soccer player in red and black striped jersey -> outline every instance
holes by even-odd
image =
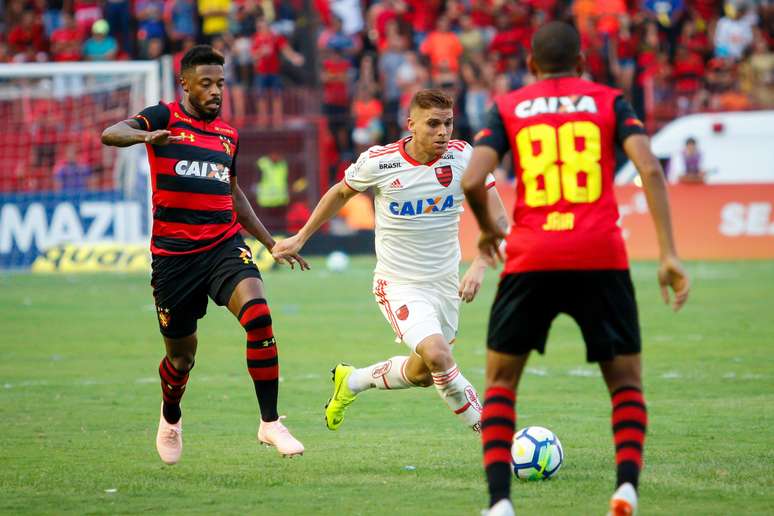
[[[182,101],[148,107],[134,117],[105,129],[101,138],[104,144],[121,147],[144,143],[148,153],[152,181],[153,223],[151,240],[153,289],[159,325],[166,347],[166,354],[159,366],[163,399],[156,445],[161,459],[169,465],[178,462],[182,452],[182,417],[180,405],[197,350],[197,320],[205,315],[209,297],[235,315],[247,333],[247,367],[253,382],[260,410],[259,441],[275,446],[284,457],[302,454],[305,448],[280,421],[277,410],[278,384],[278,359],[271,318],[259,272],[240,233],[244,228],[270,250],[276,242],[257,217],[237,183],[236,162],[239,146],[238,131],[219,118],[224,86],[224,57],[209,46],[201,45],[188,50],[181,62],[181,85],[184,92]],[[308,270],[308,264],[297,254],[284,258],[288,264]]]
[[[581,328],[589,362],[598,362],[611,396],[613,437],[616,450],[617,485],[610,503],[610,515],[627,515],[636,512],[638,484],[647,419],[641,379],[641,347],[637,308],[613,190],[615,147],[620,145],[639,171],[657,233],[661,256],[658,277],[665,303],[669,301],[669,287],[675,292],[674,310],[679,309],[687,299],[690,284],[675,250],[663,171],[632,108],[618,90],[581,79],[582,61],[578,32],[566,23],[552,22],[535,31],[528,66],[538,79],[535,83],[497,98],[486,127],[477,137],[474,150],[462,184],[482,231],[479,247],[485,255],[500,257],[499,243],[506,235],[493,223],[486,209],[485,179],[508,150],[512,150],[517,179],[513,226],[505,244],[505,267],[491,311],[487,341],[486,393],[482,416],[484,461],[490,496],[490,514],[514,514],[510,499],[510,449],[515,426],[515,392],[531,349],[543,353],[551,322],[560,312],[570,315]]]

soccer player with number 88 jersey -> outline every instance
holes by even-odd
[[[674,247],[663,170],[651,151],[642,125],[620,91],[577,78],[582,68],[579,33],[566,23],[552,22],[536,30],[528,63],[538,82],[496,98],[485,129],[476,137],[475,147],[464,181],[464,190],[483,232],[478,246],[485,255],[499,256],[499,239],[505,236],[491,220],[486,208],[485,177],[512,148],[517,181],[513,229],[507,239],[505,268],[491,312],[487,342],[487,383],[482,416],[482,440],[492,516],[514,514],[510,500],[512,439],[515,426],[515,391],[531,349],[543,353],[551,322],[560,312],[569,314],[581,328],[589,362],[598,362],[611,397],[617,472],[616,489],[610,501],[610,515],[629,516],[637,510],[637,491],[647,419],[641,379],[640,336],[636,304],[613,191],[616,146],[620,145],[639,171],[656,229],[661,255],[658,277],[664,299],[668,302],[668,287],[675,292],[675,311],[688,299],[689,283]]]
[[[326,406],[325,417],[328,428],[335,431],[342,424],[345,408],[354,401],[357,394],[368,389],[401,389],[433,385],[452,411],[470,428],[479,431],[480,407],[475,389],[461,373],[452,356],[451,345],[456,335],[460,299],[471,302],[480,287],[487,261],[477,258],[459,283],[458,278],[460,255],[458,232],[463,199],[461,180],[472,149],[466,142],[450,139],[453,128],[453,100],[440,90],[421,90],[410,103],[408,127],[412,135],[390,145],[371,147],[346,171],[345,178],[325,194],[304,227],[296,235],[278,243],[272,251],[276,259],[284,260],[288,253],[297,254],[307,239],[326,221],[336,214],[350,198],[369,188],[373,189],[375,197],[377,263],[374,274],[373,291],[380,309],[392,328],[398,342],[404,342],[411,350],[410,356],[399,356],[359,369],[341,363],[333,369],[334,392]],[[487,205],[503,230],[507,230],[507,217],[490,175],[488,179]]]

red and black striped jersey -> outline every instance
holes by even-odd
[[[157,255],[177,255],[201,252],[209,249],[241,230],[233,205],[230,180],[235,174],[238,134],[235,129],[218,118],[207,122],[187,113],[179,101],[167,104],[163,103],[147,108],[134,117],[146,131],[167,129],[175,136],[182,136],[184,140],[166,145],[146,145],[151,172],[153,217],[151,252]]]
[[[512,148],[516,181],[516,202],[513,214],[514,225],[507,239],[505,273],[547,270],[627,269],[628,261],[621,231],[617,223],[619,216],[613,189],[615,168],[615,149],[630,135],[644,133],[643,126],[619,90],[577,78],[567,77],[543,80],[497,98],[486,126],[475,138],[475,144],[493,147],[501,156]]]

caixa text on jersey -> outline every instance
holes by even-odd
[[[404,216],[412,216],[444,211],[454,206],[454,197],[450,194],[445,197],[441,196],[427,199],[420,199],[413,201],[396,202],[394,201],[389,204],[389,210],[393,215]]]

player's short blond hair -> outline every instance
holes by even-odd
[[[414,95],[409,106],[409,112],[416,108],[427,109],[435,108],[448,109],[452,109],[454,105],[454,102],[452,97],[440,89],[423,89]]]

